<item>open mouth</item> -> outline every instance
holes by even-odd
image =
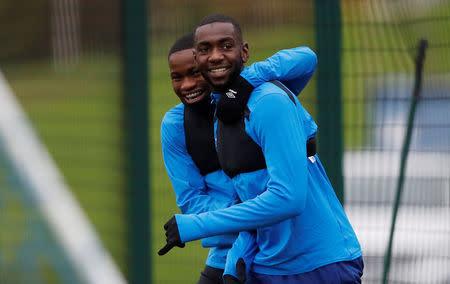
[[[194,103],[200,100],[204,97],[205,92],[202,90],[198,90],[200,91],[197,91],[187,94],[184,98],[187,103]]]

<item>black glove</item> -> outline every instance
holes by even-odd
[[[223,277],[224,281],[224,284],[242,284],[246,282],[246,270],[245,268],[246,266],[244,261],[243,258],[239,258],[236,264],[236,273],[238,277],[238,279],[237,279],[233,276],[228,274]]]
[[[249,98],[254,88],[250,83],[241,76],[237,76],[237,78],[231,82],[230,86],[227,90],[219,93],[222,95],[217,104],[217,108],[216,113],[217,117],[223,122],[228,124],[233,123],[240,119],[242,117]]]
[[[181,242],[181,240],[175,216],[174,216],[164,225],[164,229],[166,230],[165,236],[166,234],[166,240],[167,244],[161,249],[158,252],[159,255],[163,255],[165,254],[175,246],[182,248],[185,247],[185,244]]]

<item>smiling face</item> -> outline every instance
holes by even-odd
[[[207,83],[199,71],[197,67],[192,49],[187,49],[172,53],[169,57],[169,66],[173,89],[174,91],[183,103],[190,104],[196,103],[209,95],[210,89]]]
[[[204,25],[197,28],[195,34],[195,58],[198,64],[199,70],[211,86],[216,90],[222,90],[227,87],[231,80],[241,72],[244,63],[249,59],[248,43],[242,43],[242,39],[236,34],[233,24],[226,22],[216,22]]]

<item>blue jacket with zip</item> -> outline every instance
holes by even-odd
[[[216,171],[202,176],[186,149],[186,145],[184,129],[184,104],[179,104],[167,112],[162,120],[161,131],[161,138],[163,157],[167,172],[174,189],[177,205],[183,214],[196,214],[226,208],[236,203],[238,198],[232,180],[221,170]],[[315,55],[309,48],[304,47],[283,50],[278,52],[264,61],[255,63],[244,69],[242,76],[248,80],[253,86],[259,86],[265,82],[277,79],[282,81],[298,94],[302,90],[313,74],[315,65]],[[228,251],[235,240],[237,235],[237,231],[229,234],[220,235],[202,239],[202,246],[211,248],[206,263],[210,267],[224,269]],[[244,234],[239,243],[251,243],[252,237],[248,234]],[[241,252],[244,257],[242,246],[236,245],[236,252]],[[251,257],[245,257],[247,263],[251,262]],[[241,254],[237,253],[236,257]]]

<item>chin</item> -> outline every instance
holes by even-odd
[[[226,89],[230,82],[227,80],[222,80],[224,81],[213,82],[212,85],[215,90],[221,90]]]
[[[227,89],[235,78],[240,74],[232,73],[230,73],[220,79],[210,80],[211,84],[215,90],[218,90],[223,91]]]

